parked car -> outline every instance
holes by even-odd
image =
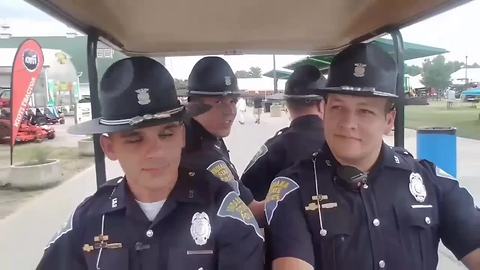
[[[11,92],[9,88],[0,88],[0,108],[5,108],[10,106],[10,102]]]
[[[467,102],[479,102],[480,100],[480,88],[474,88],[476,89],[471,89],[463,91],[460,97],[462,101]]]

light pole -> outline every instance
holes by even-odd
[[[276,58],[274,53],[273,55],[273,71],[274,87],[274,93],[277,93],[278,91],[278,80],[276,70]]]
[[[465,86],[468,87],[468,56],[465,56],[466,61],[465,62]]]

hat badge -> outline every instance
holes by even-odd
[[[361,63],[355,63],[354,71],[353,75],[356,77],[363,77],[365,76],[366,66],[368,65]]]
[[[205,245],[210,236],[211,232],[211,228],[210,221],[208,215],[204,212],[198,213],[200,212],[197,212],[193,215],[192,220],[191,227],[190,229],[191,235],[197,245]]]
[[[223,77],[225,78],[225,85],[228,86],[232,84],[231,82],[231,78],[232,77],[228,76]]]
[[[421,176],[419,173],[415,173],[411,172],[410,177],[409,189],[411,193],[414,197],[419,203],[423,203],[425,200],[427,196],[427,192]]]
[[[151,102],[149,92],[148,94],[149,90],[148,88],[141,88],[134,91],[137,93],[138,104],[142,105],[146,105],[150,103]]]

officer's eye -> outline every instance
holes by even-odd
[[[230,102],[234,104],[236,104],[238,102],[238,98],[232,98]]]
[[[360,109],[360,113],[363,114],[369,115],[373,115],[376,114],[372,111],[367,109]]]
[[[339,105],[332,105],[331,108],[333,110],[339,110],[343,108]]]
[[[173,131],[168,130],[168,131],[166,130],[158,135],[160,139],[165,139],[174,135]]]
[[[139,136],[132,136],[134,137],[130,137],[126,138],[125,142],[129,144],[131,144],[138,143],[142,141],[142,138]]]

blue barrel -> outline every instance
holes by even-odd
[[[417,155],[419,159],[426,159],[434,163],[446,172],[455,177],[457,177],[457,145],[456,128],[452,127],[432,127],[428,128],[417,129]]]

